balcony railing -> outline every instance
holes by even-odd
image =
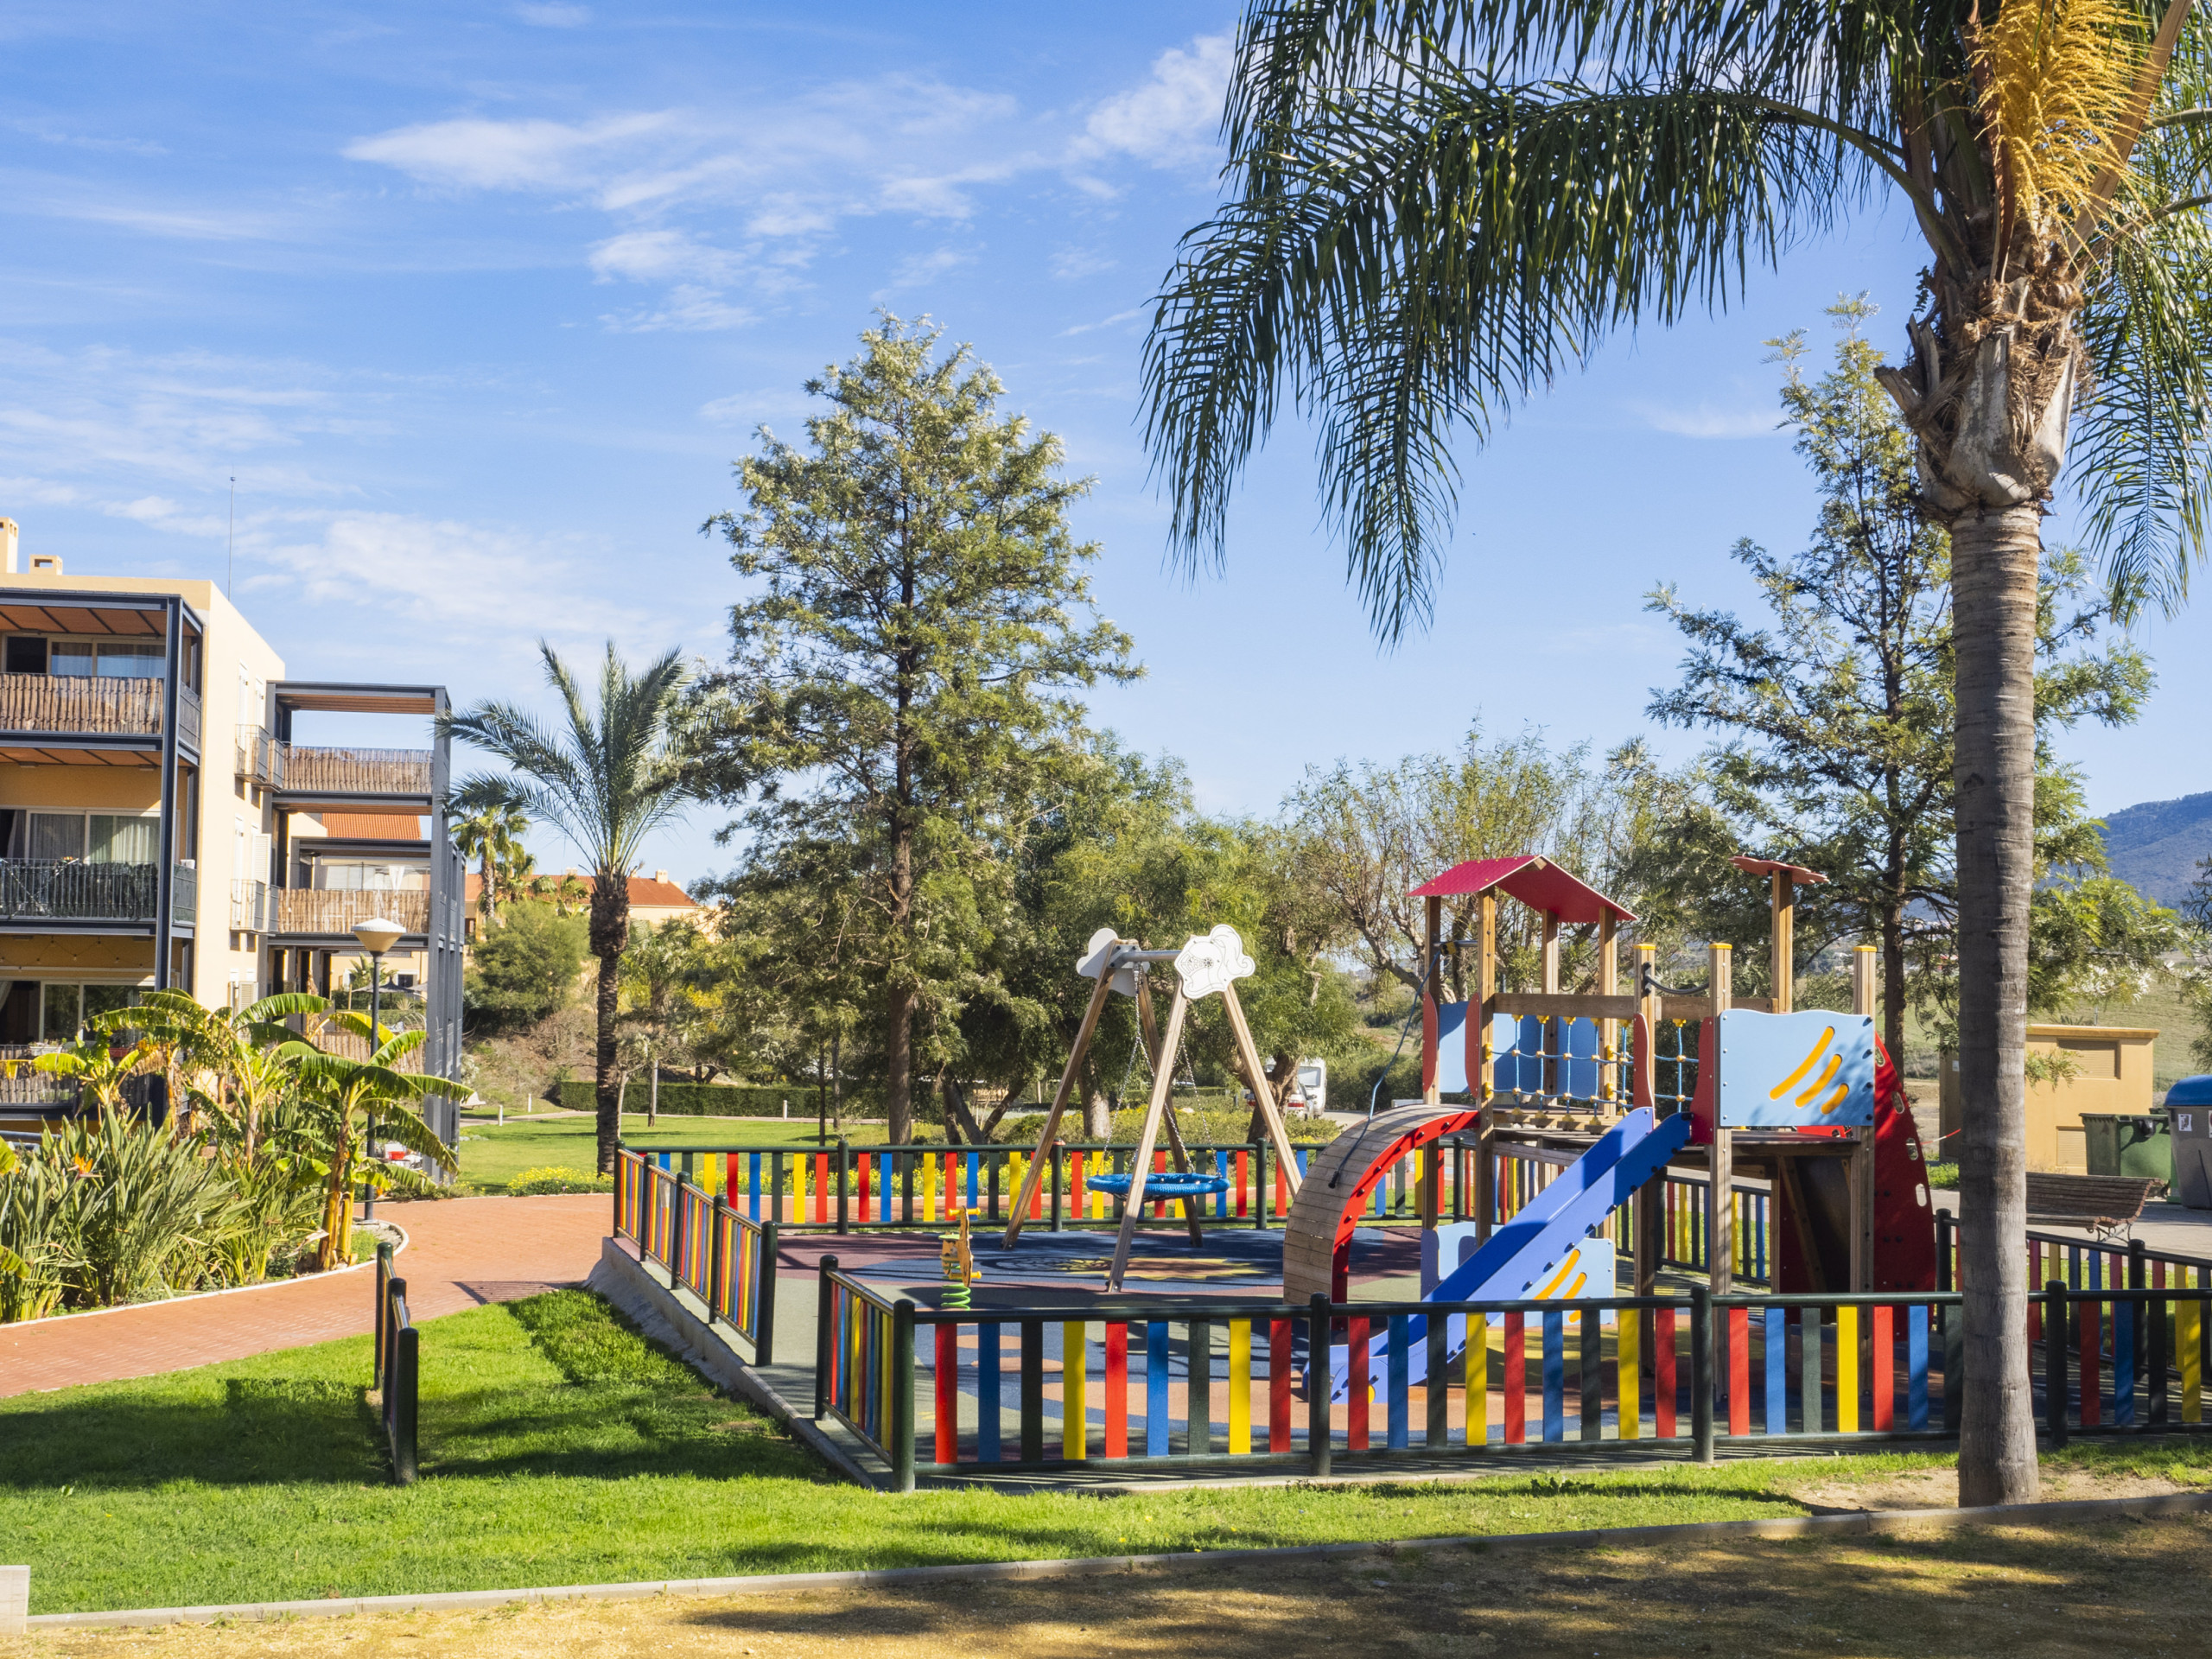
[[[196,753],[200,750],[202,734],[202,706],[199,693],[190,684],[181,684],[178,692],[178,732],[180,741],[188,746]]]
[[[32,674],[0,674],[0,730],[133,736],[156,736],[162,732],[165,683],[162,679],[117,678]],[[192,735],[196,741],[199,709],[196,696],[189,704]]]
[[[191,925],[195,923],[197,912],[197,869],[194,865],[180,863],[174,868],[171,914],[172,925]]]
[[[283,760],[283,788],[296,793],[364,796],[429,796],[431,786],[432,755],[430,751],[286,747]]]
[[[370,1050],[365,1038],[324,1025],[311,1039],[324,1052],[362,1062],[370,1058]],[[401,1057],[392,1069],[412,1076],[423,1074],[425,1046],[416,1046],[410,1053]],[[387,1040],[393,1030],[410,1027],[395,1023],[407,1016],[396,1014],[391,1006],[391,994],[387,987],[385,1001],[378,1010],[378,1024],[385,1029]],[[367,1013],[367,999],[365,992],[353,999],[365,1020]],[[419,1025],[419,1016],[412,1023]]]
[[[150,924],[157,918],[158,868],[152,864],[93,863],[73,860],[0,860],[0,920],[18,921],[41,919]]]
[[[243,878],[233,878],[232,884],[230,928],[235,931],[262,933],[269,931],[269,888],[265,882]]]
[[[340,935],[349,933],[355,923],[379,916],[398,922],[411,934],[428,934],[429,893],[424,891],[276,889],[273,932],[282,935]]]
[[[235,763],[234,776],[268,788],[282,787],[286,775],[285,760],[288,746],[276,741],[264,728],[241,726],[236,729]]]

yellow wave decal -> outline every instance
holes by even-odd
[[[1770,1099],[1778,1101],[1804,1078],[1818,1062],[1835,1034],[1834,1027],[1831,1027],[1825,1029],[1815,1046],[1796,1069],[1770,1091]]]
[[[1849,1083],[1846,1081],[1837,1083],[1832,1094],[1821,1104],[1820,1110],[1824,1115],[1831,1113],[1848,1098],[1850,1092]]]
[[[1573,1300],[1579,1296],[1587,1281],[1587,1274],[1578,1274],[1571,1286],[1563,1294],[1561,1300]]]
[[[1571,1254],[1549,1281],[1535,1292],[1529,1300],[1548,1300],[1577,1265],[1577,1258]]]
[[[1834,1080],[1843,1062],[1843,1057],[1840,1051],[1829,1057],[1827,1064],[1814,1084],[1797,1097],[1796,1103],[1801,1110],[1809,1107],[1821,1092]]]

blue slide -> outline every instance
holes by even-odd
[[[1423,1300],[1434,1302],[1522,1300],[1618,1206],[1627,1202],[1688,1140],[1693,1121],[1686,1112],[1659,1120],[1648,1107],[1630,1111],[1572,1166],[1568,1166]],[[1413,1385],[1425,1382],[1427,1319],[1416,1315],[1407,1323],[1405,1359]],[[1334,1398],[1344,1389],[1347,1363],[1344,1349],[1333,1356]],[[1387,1338],[1373,1345],[1371,1364],[1389,1351]],[[1452,1316],[1455,1336],[1465,1316]]]

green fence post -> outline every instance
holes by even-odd
[[[1254,1224],[1256,1229],[1266,1230],[1269,1224],[1268,1217],[1269,1197],[1268,1189],[1266,1164],[1268,1142],[1263,1141],[1254,1144],[1252,1166],[1255,1172]]]
[[[831,1324],[834,1289],[831,1278],[838,1265],[836,1255],[824,1255],[818,1260],[818,1306],[814,1419],[818,1421],[827,1414],[829,1382],[833,1341]]]
[[[720,1198],[710,1201],[709,1233],[709,1257],[704,1300],[708,1311],[708,1325],[710,1330],[719,1312],[719,1300],[725,1253],[722,1211],[727,1207]]]
[[[893,1421],[891,1425],[892,1482],[893,1491],[910,1493],[915,1487],[914,1302],[903,1297],[894,1303],[893,1310],[893,1351],[890,1357],[893,1393]]]
[[[1941,1293],[1950,1293],[1955,1287],[1953,1278],[1953,1252],[1954,1221],[1949,1209],[1939,1207],[1936,1212],[1936,1289]]]
[[[2056,1279],[2046,1282],[2044,1318],[2045,1376],[2047,1432],[2053,1449],[2063,1448],[2068,1443],[2069,1427],[2067,1418],[2068,1392],[2069,1310],[2065,1287]]]
[[[389,1285],[392,1276],[393,1250],[390,1242],[380,1241],[377,1246],[375,1302],[373,1376],[375,1387],[381,1391],[384,1385],[386,1336],[385,1321]]]
[[[1051,1210],[1049,1230],[1056,1233],[1063,1230],[1064,1198],[1063,1189],[1065,1149],[1056,1138],[1049,1154],[1051,1171]]]
[[[1332,1446],[1330,1407],[1332,1381],[1331,1346],[1332,1310],[1330,1296],[1316,1292],[1309,1300],[1307,1387],[1309,1474],[1316,1478],[1328,1476],[1331,1471]]]
[[[836,1173],[837,1183],[836,1201],[837,1231],[842,1236],[849,1230],[849,1174],[850,1167],[850,1151],[848,1139],[840,1135],[837,1143]]]
[[[1703,1285],[1693,1285],[1691,1344],[1694,1459],[1698,1464],[1711,1465],[1716,1461],[1714,1408],[1713,1325],[1710,1288]]]
[[[772,1363],[772,1357],[779,1241],[778,1224],[771,1219],[762,1226],[760,1244],[761,1256],[757,1276],[759,1303],[755,1339],[756,1363],[764,1367]]]

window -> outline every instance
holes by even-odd
[[[158,824],[156,818],[131,815],[33,811],[16,815],[28,827],[11,833],[6,855],[42,861],[145,865],[155,863]]]
[[[318,890],[355,892],[426,891],[429,884],[427,867],[323,859],[317,859],[314,863],[312,886]]]
[[[47,671],[47,645],[43,637],[11,635],[6,639],[4,671],[10,673],[44,675]]]
[[[137,1005],[143,995],[138,987],[108,983],[70,984],[48,982],[42,986],[40,1040],[53,1043],[67,1043],[76,1040],[86,1022],[102,1014]]]
[[[158,679],[164,677],[165,647],[155,643],[98,641],[81,639],[55,639],[49,642],[48,672],[63,677]]]

